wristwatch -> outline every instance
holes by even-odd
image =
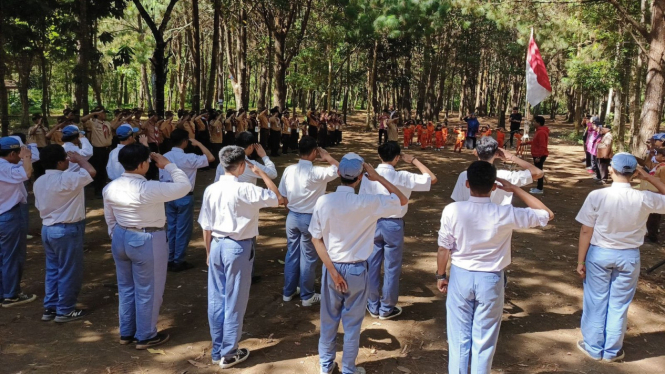
[[[439,280],[445,280],[447,279],[447,275],[445,272],[443,275],[439,275],[436,271],[435,274],[437,282]]]

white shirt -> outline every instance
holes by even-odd
[[[63,145],[64,150],[67,152],[72,152],[79,153],[85,160],[89,160],[93,154],[93,149],[91,144],[87,138],[83,137],[79,139],[81,143],[81,148],[70,142],[65,142]],[[68,171],[73,172],[77,172],[80,170],[80,166],[75,163],[70,163]]]
[[[431,187],[431,178],[429,174],[417,174],[406,171],[396,171],[392,165],[386,164],[379,164],[376,168],[377,173],[385,178],[389,182],[398,188],[408,199],[413,191],[429,191]],[[378,182],[363,178],[361,184],[359,194],[384,195],[389,195],[389,191]],[[401,213],[384,218],[403,218],[406,214],[408,210],[408,204],[401,207]]]
[[[29,179],[22,164],[13,164],[2,158],[0,158],[0,214],[7,212],[19,203],[27,203],[27,191],[23,182]]]
[[[33,188],[35,199],[35,206],[39,211],[44,226],[50,226],[59,223],[73,223],[81,221],[85,219],[85,208],[84,187],[94,180],[85,169],[81,169],[77,172],[65,172],[58,170],[49,169],[40,177],[36,181]]]
[[[164,154],[164,157],[173,163],[188,176],[192,187],[190,191],[194,190],[197,172],[199,168],[207,167],[209,163],[206,155],[198,155],[191,153],[185,153],[183,149],[177,147],[173,147],[172,150]],[[172,178],[169,172],[165,170],[159,170],[160,182],[172,182]]]
[[[207,187],[204,193],[202,204],[198,221],[203,230],[210,231],[214,237],[228,237],[234,240],[243,240],[253,238],[258,235],[258,229],[259,209],[278,206],[279,202],[275,193],[267,189],[261,188],[250,183],[241,182],[234,175],[222,175],[220,180]]]
[[[615,182],[609,187],[590,192],[576,218],[578,222],[586,226],[594,228],[590,244],[609,249],[632,249],[640,247],[643,243],[646,232],[645,224],[650,213],[665,214],[665,196],[657,193],[632,189],[630,183],[619,183]]]
[[[339,186],[335,192],[322,196],[317,200],[310,225],[308,230],[314,238],[322,239],[332,262],[347,263],[366,261],[373,251],[373,245],[377,220],[381,218],[399,214],[401,210],[400,199],[395,195],[371,195],[355,194],[353,187]]]
[[[338,177],[336,166],[322,167],[313,165],[311,161],[301,159],[297,164],[291,165],[284,170],[279,186],[279,192],[287,198],[288,202],[287,206],[289,210],[299,213],[311,214],[319,197],[325,194],[327,183],[334,180]]]
[[[263,171],[271,179],[275,179],[278,174],[274,163],[267,156],[262,158],[264,164],[259,163],[246,157],[246,160],[253,164]],[[238,179],[238,181],[256,184],[258,179],[260,178],[258,175],[251,171],[249,167],[246,167],[244,172]],[[221,176],[225,174],[223,167],[219,164],[216,170],[215,182],[219,181]]]
[[[111,235],[116,224],[130,228],[154,228],[163,227],[166,221],[164,203],[178,199],[186,195],[191,190],[191,185],[186,174],[171,162],[165,168],[173,176],[173,182],[169,183],[154,181],[147,181],[142,175],[124,173],[117,179],[108,184],[103,190],[104,206],[104,215]]]
[[[106,168],[108,178],[112,181],[119,178],[125,171],[123,166],[118,162],[118,157],[119,151],[126,145],[118,144],[117,147],[110,152],[109,157]]]
[[[466,270],[473,271],[493,272],[502,270],[511,263],[511,241],[513,230],[541,226],[546,226],[549,220],[549,213],[544,210],[536,210],[528,208],[517,208],[510,205],[499,205],[492,203],[491,198],[470,197],[468,201],[451,203],[443,210],[438,240],[438,245],[451,250],[451,260],[452,264]]]
[[[533,183],[532,175],[529,170],[512,171],[497,169],[497,177],[506,180],[517,187],[521,187]],[[470,197],[470,189],[466,186],[467,176],[467,172],[463,171],[459,176],[451,196],[452,199],[457,202],[468,201]],[[498,188],[491,192],[491,201],[498,205],[511,205],[512,201],[513,193],[504,191]]]

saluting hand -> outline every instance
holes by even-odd
[[[166,158],[162,155],[154,152],[150,154],[150,157],[159,169],[164,169],[166,165],[170,164],[171,162]]]
[[[377,181],[380,176],[379,175],[372,166],[368,163],[364,163],[364,170],[365,168],[367,178],[371,181]]]
[[[32,153],[30,149],[28,147],[24,146],[22,146],[20,151],[19,153],[19,157],[24,160],[27,159],[31,159],[32,155]]]
[[[264,149],[259,143],[255,143],[254,145],[254,149],[259,157],[262,158],[266,157],[267,155]]]
[[[75,152],[67,152],[67,156],[70,162],[72,162],[76,164],[79,164],[83,158],[79,153]]]
[[[497,151],[497,155],[504,161],[512,161],[513,156],[514,156],[511,152],[507,150],[502,148],[498,148]]]
[[[246,167],[250,169],[253,173],[260,176],[261,169],[260,169],[254,164],[253,163],[246,160]]]
[[[512,184],[506,180],[501,178],[496,178],[496,182],[499,182],[500,184],[501,185],[497,184],[497,188],[507,192],[514,192],[517,187]]]
[[[414,162],[415,158],[416,157],[410,154],[403,153],[401,156],[402,160],[403,160],[407,163],[411,164]]]
[[[149,147],[146,135],[140,135],[139,138],[139,143],[147,147]]]

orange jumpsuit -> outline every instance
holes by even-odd
[[[516,154],[519,156],[523,155],[522,143],[522,139],[523,135],[517,133],[513,136],[517,139]]]
[[[439,150],[443,148],[444,146],[444,135],[443,131],[445,131],[443,129],[439,131],[436,131],[435,135],[436,137],[436,149]]]
[[[483,135],[481,136],[490,136],[492,135],[492,131],[493,130],[489,129],[481,134]]]
[[[407,127],[405,127],[403,131],[404,143],[404,147],[405,149],[409,147],[410,146],[413,135],[413,128],[409,126]]]
[[[432,145],[432,138],[434,135],[435,129],[434,125],[430,122],[429,122],[424,133],[424,144],[421,144],[421,148],[431,147]]]
[[[447,142],[449,134],[448,129],[447,127],[443,127],[441,131],[442,134],[443,144],[444,149],[447,144]]]
[[[423,138],[423,126],[419,124],[419,125],[416,126],[416,130],[417,136],[418,144],[422,144]]]
[[[454,151],[455,151],[459,150],[460,154],[464,144],[466,136],[466,130],[458,130],[456,129],[453,133],[458,134],[456,140],[455,146],[454,147]]]
[[[505,143],[505,133],[502,131],[497,130],[497,134],[496,139],[498,143],[500,148],[503,148]]]

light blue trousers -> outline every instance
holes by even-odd
[[[379,219],[377,224],[374,241],[374,250],[368,260],[369,268],[369,285],[368,308],[371,313],[377,315],[386,316],[390,314],[397,303],[399,295],[399,279],[401,274],[404,240],[404,223],[403,219]],[[382,292],[380,294],[381,276],[381,270],[382,264],[384,269],[383,284]]]
[[[365,314],[365,307],[367,303],[368,287],[368,274],[366,261],[358,263],[334,263],[335,268],[344,279],[348,286],[347,292],[343,293],[336,290],[335,285],[326,268],[323,265],[321,288],[320,328],[319,351],[321,369],[326,372],[331,370],[336,356],[336,340],[338,327],[341,319],[344,331],[344,338],[341,374],[354,374],[356,369],[356,359],[358,354],[361,325]]]
[[[449,374],[467,374],[469,370],[469,360],[472,374],[489,374],[498,339],[504,302],[504,284],[503,271],[495,272],[484,272],[468,271],[453,265],[450,272],[447,300],[446,304],[447,314],[447,332],[449,348]]]
[[[84,259],[83,248],[85,225],[85,220],[73,223],[60,223],[49,226],[42,226],[42,239],[45,251],[46,264],[45,275],[45,287],[44,308],[56,311],[58,315],[66,315],[75,309],[78,295],[81,289],[83,274],[83,263]]]
[[[186,252],[192,235],[193,225],[194,199],[192,195],[187,195],[179,199],[165,203],[165,209],[167,217],[167,234],[169,250],[168,262],[180,263],[185,260]]]
[[[236,354],[242,333],[244,315],[247,307],[251,282],[252,267],[254,259],[254,239],[249,239],[237,241],[229,238],[213,238],[211,245],[209,259],[208,286],[208,316],[212,341],[212,350],[211,355],[213,360],[219,360],[223,357],[230,358]]]
[[[20,284],[26,253],[26,243],[27,227],[24,226],[22,204],[18,204],[6,212],[0,214],[0,299],[5,298],[15,298],[21,293]]]
[[[591,356],[600,359],[610,359],[616,357],[622,347],[627,324],[627,311],[636,291],[640,269],[640,256],[639,249],[627,249],[617,250],[603,248],[591,245],[588,251],[586,259],[586,276],[584,284],[583,312],[581,322],[581,331],[584,339],[585,347]]]
[[[285,281],[283,295],[292,295],[300,285],[300,296],[301,300],[307,300],[311,298],[315,292],[315,269],[318,258],[309,229],[312,214],[307,214],[290,211],[286,217],[287,253],[285,259],[284,275]]]
[[[149,233],[138,232],[127,230],[119,226],[115,226],[112,239],[112,252],[115,263],[118,282],[120,335],[124,337],[129,337],[133,336],[140,341],[151,339],[157,335],[157,323],[165,286],[168,261],[168,248],[165,231]]]

